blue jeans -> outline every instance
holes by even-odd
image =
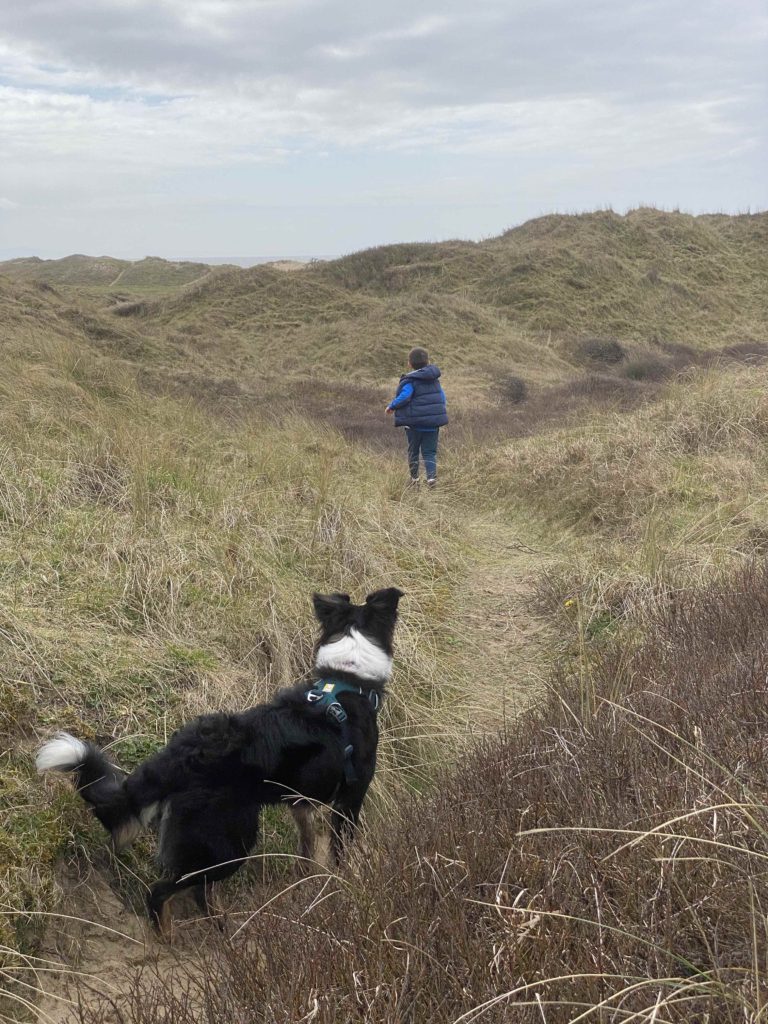
[[[414,480],[418,479],[419,471],[419,454],[423,458],[427,479],[436,480],[437,464],[437,453],[439,434],[439,428],[428,430],[421,430],[411,427],[406,427],[405,431],[408,445],[408,460],[411,478]]]

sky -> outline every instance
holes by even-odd
[[[768,207],[768,2],[762,0],[359,0],[0,0],[0,259],[29,255],[53,258],[75,252],[121,256],[302,258],[340,254],[387,242],[488,237],[542,213],[654,205],[693,212],[751,212]]]

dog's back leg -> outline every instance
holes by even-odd
[[[203,914],[207,916],[213,916],[213,909],[211,900],[212,892],[212,885],[204,883],[196,886],[193,890],[193,896],[196,904]]]
[[[314,818],[314,809],[312,805],[303,801],[291,805],[290,809],[296,823],[299,833],[299,841],[298,856],[302,859],[304,868],[309,866],[306,862],[315,860],[316,842],[316,836]]]
[[[194,889],[196,899],[201,888],[204,910],[210,914],[207,892],[212,883],[229,877],[242,866],[257,838],[260,806],[244,799],[242,794],[224,790],[198,790],[174,795],[165,804],[161,821],[159,840],[159,859],[164,871],[164,877],[152,886],[148,899],[149,916],[156,928],[164,933],[168,922],[168,902],[173,895],[188,888]]]
[[[170,938],[170,926],[171,922],[170,911],[170,899],[179,891],[176,881],[171,879],[163,879],[151,885],[147,900],[147,907],[150,920],[156,931],[166,939]]]
[[[211,903],[211,893],[213,882],[222,880],[234,874],[242,864],[242,854],[237,858],[237,852],[234,848],[229,851],[233,855],[230,863],[214,867],[208,863],[187,867],[196,873],[190,877],[163,878],[151,886],[147,899],[147,907],[150,920],[156,931],[165,938],[169,938],[171,921],[170,904],[173,897],[186,889],[191,888],[196,904],[206,916],[214,920],[218,928],[223,929],[223,924]]]
[[[191,888],[196,903],[205,916],[213,920],[217,927],[223,931],[224,924],[211,902],[211,895],[213,882],[229,877],[238,869],[243,861],[237,861],[231,864],[205,871],[205,865],[198,869],[199,873],[190,878],[165,878],[151,885],[147,900],[147,907],[150,920],[156,931],[165,938],[169,938],[171,921],[170,905],[173,897],[186,889]]]
[[[224,931],[224,922],[221,915],[217,911],[212,902],[213,888],[213,883],[206,881],[198,885],[193,890],[193,895],[197,906],[206,917],[213,921],[216,926],[220,931]]]

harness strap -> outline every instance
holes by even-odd
[[[346,784],[351,784],[358,780],[352,761],[354,750],[351,738],[347,713],[336,697],[337,692],[350,692],[366,697],[376,713],[381,705],[378,693],[371,691],[366,692],[363,688],[344,681],[320,680],[306,692],[307,702],[324,705],[326,713],[340,728],[344,760],[344,772]]]

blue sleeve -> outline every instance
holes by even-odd
[[[408,381],[403,386],[398,392],[396,396],[389,405],[389,408],[394,409],[406,404],[411,398],[413,394],[414,388],[412,383]]]
[[[444,390],[440,384],[440,392],[442,399],[445,404],[447,409],[447,399]]]

